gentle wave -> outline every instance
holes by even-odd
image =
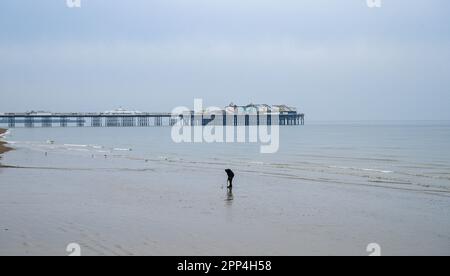
[[[284,159],[279,158],[271,159],[261,158],[264,162],[248,155],[232,157],[219,155],[212,155],[203,159],[199,158],[191,152],[187,155],[172,154],[169,150],[167,155],[162,150],[158,153],[146,152],[129,148],[123,148],[118,145],[103,146],[95,144],[51,144],[40,142],[21,142],[13,141],[9,143],[19,145],[33,150],[72,154],[72,155],[85,156],[90,158],[97,154],[125,160],[142,161],[143,166],[147,167],[151,164],[144,164],[152,161],[154,165],[174,163],[183,169],[209,169],[215,172],[224,167],[232,166],[240,173],[248,173],[322,183],[345,184],[363,185],[393,188],[405,187],[409,189],[421,189],[429,191],[433,189],[439,189],[443,191],[449,189],[446,184],[449,179],[446,174],[445,168],[436,166],[432,169],[439,169],[439,173],[427,175],[428,170],[417,170],[413,173],[406,169],[409,166],[423,168],[427,165],[436,165],[416,162],[393,164],[384,161],[397,161],[393,159],[348,157],[320,155],[289,155]],[[136,163],[125,163],[117,163],[124,170],[135,171]],[[343,162],[345,166],[335,166],[344,158],[350,160],[355,158],[358,162]],[[362,160],[368,160],[377,162],[360,162]],[[292,160],[292,156],[301,157]],[[308,156],[314,156],[314,158],[304,158]],[[132,151],[133,153],[126,153]]]
[[[63,146],[70,147],[84,147],[85,148],[89,146],[87,145],[80,144],[82,145],[76,144],[63,144]]]
[[[10,134],[10,132],[8,129],[5,133],[1,134],[0,133],[0,138],[4,138]]]
[[[259,161],[251,161],[249,162],[248,163],[248,164],[257,165],[263,165],[266,163]]]
[[[114,151],[132,151],[132,149],[130,148],[113,148]]]
[[[307,157],[325,159],[334,159],[345,160],[366,161],[389,162],[397,162],[401,161],[399,159],[389,158],[378,158],[374,157],[372,158],[368,157],[348,156],[327,155],[313,154],[295,154],[296,156],[303,157]]]
[[[394,173],[393,171],[388,170],[384,170],[368,168],[360,168],[352,167],[334,166],[329,166],[329,168],[341,169],[350,170],[362,171],[375,172],[387,174]]]

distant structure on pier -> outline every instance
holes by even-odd
[[[254,114],[258,113],[265,114],[288,114],[297,113],[297,109],[293,107],[290,107],[286,105],[275,105],[271,106],[266,104],[251,104],[244,106],[240,106],[236,105],[233,103],[224,108],[227,113],[250,114]]]
[[[139,127],[162,126],[173,126],[178,122],[184,125],[191,126],[219,125],[230,126],[274,125],[304,125],[305,121],[305,117],[303,113],[298,113],[296,108],[284,105],[251,104],[243,106],[239,106],[232,103],[223,109],[205,110],[199,113],[192,111],[182,114],[163,113],[132,111],[121,108],[115,110],[96,113],[82,113],[78,112],[72,113],[54,113],[47,111],[32,111],[21,113],[0,113],[0,126],[11,128],[20,127],[30,128],[35,127],[83,127],[87,126],[94,127]],[[276,118],[274,122],[272,118]]]

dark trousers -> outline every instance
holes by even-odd
[[[228,177],[228,180],[229,186],[227,187],[232,188],[233,177]]]

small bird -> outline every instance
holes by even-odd
[[[228,177],[227,182],[228,186],[226,187],[231,190],[233,186],[232,183],[235,175],[233,171],[230,169],[226,169],[225,172],[226,172]]]

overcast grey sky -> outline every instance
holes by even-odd
[[[193,106],[193,98],[203,98],[206,105],[223,106],[233,101],[238,104],[254,103],[287,104],[297,106],[313,120],[450,119],[450,0],[384,0],[380,9],[369,9],[365,0],[96,0],[83,0],[81,9],[68,9],[65,0],[1,0],[0,7],[0,112],[35,110],[70,111],[103,111],[122,106],[143,111],[169,111],[180,105]]]

